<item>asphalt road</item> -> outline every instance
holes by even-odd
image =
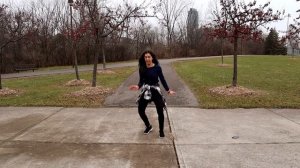
[[[172,96],[169,96],[164,89],[160,83],[160,85],[163,92],[163,94],[167,101],[168,106],[187,107],[198,107],[199,105],[196,98],[195,97],[192,92],[186,85],[172,68],[169,62],[162,62],[161,65],[165,78],[170,88],[176,92],[176,94]],[[137,84],[139,80],[139,76],[137,71],[131,75],[116,91],[115,93],[110,96],[106,98],[104,105],[107,106],[125,107],[130,106],[136,106],[135,102],[139,93],[139,91],[131,91],[127,88],[133,84]]]
[[[33,71],[35,72],[29,71],[23,71],[19,73],[16,73],[2,74],[2,79],[17,78],[27,77],[38,76],[50,75],[61,74],[75,73],[75,69],[70,67],[68,68],[63,69],[59,69],[53,70],[54,69],[46,70],[40,70],[40,69]],[[110,63],[106,64],[106,68],[115,68],[131,66],[138,66],[138,62],[136,61],[132,62],[128,62]],[[202,59],[206,59],[213,58],[216,56],[212,57],[198,57],[184,58],[164,59],[159,60],[161,64],[170,63],[176,61],[185,60]],[[91,65],[83,65],[78,68],[80,72],[87,71],[91,71],[93,70],[93,66]],[[98,69],[103,69],[103,65],[102,64],[98,64]]]

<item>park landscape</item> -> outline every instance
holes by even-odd
[[[220,55],[221,59],[211,59],[192,62],[174,62],[173,67],[195,94],[197,98],[201,108],[251,108],[255,107],[282,108],[299,108],[299,101],[297,94],[299,89],[297,75],[299,29],[298,16],[282,36],[275,28],[263,30],[268,24],[285,18],[290,19],[291,15],[281,11],[272,9],[269,2],[262,5],[255,1],[251,2],[221,1],[216,3],[211,7],[213,19],[208,23],[199,27],[199,15],[197,10],[191,8],[186,17],[185,31],[179,32],[172,26],[181,20],[177,18],[167,18],[168,14],[181,15],[190,3],[174,2],[173,6],[176,11],[168,11],[168,2],[153,3],[145,2],[138,4],[133,9],[131,2],[122,2],[128,8],[121,10],[109,10],[114,8],[112,4],[103,5],[108,14],[97,17],[97,8],[92,8],[87,1],[71,1],[67,3],[55,2],[49,4],[45,2],[32,2],[31,6],[14,9],[14,5],[8,3],[1,6],[2,20],[5,25],[2,29],[5,34],[1,44],[1,73],[10,73],[16,70],[32,70],[37,72],[46,69],[68,69],[68,65],[72,64],[76,78],[72,79],[72,74],[58,75],[52,75],[48,77],[34,77],[0,80],[1,106],[71,106],[98,107],[102,106],[105,97],[113,93],[120,84],[136,70],[137,66],[123,69],[110,70],[106,68],[107,61],[113,62],[123,60],[136,62],[142,47],[150,48],[158,54],[159,58],[167,59],[216,56]],[[158,41],[159,34],[152,32],[151,23],[141,19],[155,16],[160,20],[162,28],[167,28],[167,32]],[[43,31],[51,35],[46,37],[41,34],[43,25],[51,25],[51,23],[59,23],[50,27],[62,33],[54,33],[49,27]],[[80,74],[78,70],[79,65],[90,67],[91,76],[87,71]],[[93,35],[93,30],[97,30],[103,18],[106,22],[102,26],[102,31]],[[46,15],[30,12],[29,9],[46,10]],[[139,37],[133,34],[139,34],[149,41],[140,41]],[[57,20],[58,14],[62,14],[64,20]],[[156,9],[149,14],[149,8]],[[50,16],[48,21],[42,18]],[[135,24],[137,18],[141,24]],[[68,9],[66,13],[62,13],[64,9]],[[121,53],[117,48],[123,48]],[[102,65],[102,71],[97,67]],[[166,35],[166,42],[162,39]],[[131,49],[127,44],[132,44]],[[29,66],[28,62],[34,63]],[[97,1],[93,4],[97,6]],[[236,11],[237,7],[241,11]],[[63,50],[58,50],[59,46]],[[38,58],[36,53],[40,53]],[[232,53],[232,59],[229,58]]]
[[[137,2],[133,1],[67,0],[63,1],[33,0],[29,3],[18,1],[10,2],[5,0],[0,6],[0,167],[133,167],[228,167],[232,168],[249,167],[298,167],[300,151],[300,64],[299,33],[300,29],[299,0],[293,0],[294,4],[282,9],[270,7],[283,1],[225,0],[211,1],[206,11],[192,7],[191,1],[167,0],[160,0]],[[165,111],[165,138],[158,138],[158,127],[156,110],[151,103],[146,111],[154,130],[148,135],[143,134],[144,127],[138,115],[136,100],[139,92],[130,91],[129,86],[139,83],[138,60],[144,50],[152,50],[156,55],[170,88],[177,93],[171,97],[162,91],[168,102]],[[280,24],[284,23],[284,28],[278,28],[270,23]]]
[[[201,108],[299,108],[300,103],[299,96],[299,58],[293,58],[290,56],[268,56],[263,55],[259,56],[239,56],[239,84],[237,88],[232,90],[230,85],[232,70],[232,58],[226,57],[223,64],[220,64],[220,58],[206,59],[207,60],[173,62],[173,67],[179,75],[191,89],[197,98]],[[92,91],[84,93],[84,88],[90,85],[89,80],[92,76],[87,72],[82,73],[82,78],[86,83],[82,82],[76,85],[69,86],[66,84],[72,80],[73,74],[54,75],[37,77],[30,77],[19,79],[8,79],[3,81],[12,89],[19,91],[11,94],[9,93],[1,95],[1,106],[54,106],[101,107],[106,96],[113,93],[121,83],[131,75],[137,68],[137,66],[121,68],[110,69],[115,73],[99,74],[99,92]]]

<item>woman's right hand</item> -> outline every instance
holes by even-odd
[[[175,95],[177,93],[175,91],[171,90],[169,90],[168,93],[170,95]]]
[[[135,91],[139,90],[139,86],[137,85],[130,85],[129,88],[130,90],[134,90]]]

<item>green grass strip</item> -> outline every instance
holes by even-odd
[[[233,57],[224,58],[225,62],[223,63],[229,66],[220,66],[221,62],[221,58],[208,59],[195,61],[184,61],[175,63],[174,66],[176,71],[192,90],[199,101],[200,107],[205,108],[300,108],[300,57],[292,58],[288,56],[238,56],[238,85],[254,90],[266,92],[266,94],[259,96],[225,96],[216,94],[209,92],[209,89],[218,86],[231,85],[233,70],[232,66],[233,64]]]
[[[64,85],[69,81],[75,79],[75,73],[73,74],[51,75],[47,76],[33,77],[27,78],[7,79],[3,81],[3,86],[12,89],[19,90],[23,93],[17,96],[13,95],[10,96],[0,97],[0,106],[52,106],[75,107],[101,107],[104,99],[98,100],[92,99],[85,97],[67,97],[66,95],[82,89],[87,86],[68,87]],[[102,86],[106,88],[110,88],[115,89],[135,71],[137,67],[128,67],[124,68],[111,69],[116,73],[112,74],[97,74],[97,86]],[[80,78],[87,80],[91,82],[92,78],[92,72],[84,72],[80,74]]]

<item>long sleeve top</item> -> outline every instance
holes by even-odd
[[[140,89],[144,84],[153,85],[158,85],[159,79],[166,91],[169,91],[169,88],[167,83],[162,72],[162,70],[160,66],[159,65],[155,65],[155,66],[148,68],[147,67],[144,73],[140,73],[140,79],[138,85]]]

